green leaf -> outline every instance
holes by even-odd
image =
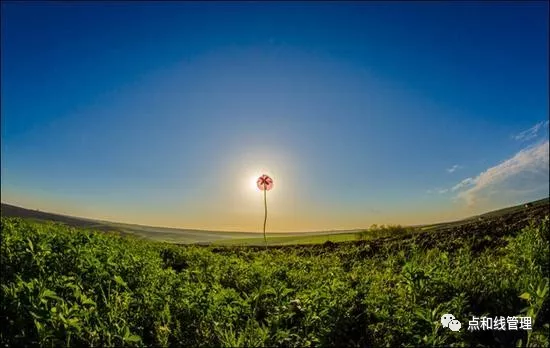
[[[41,332],[44,328],[43,323],[42,325],[39,321],[35,320],[34,321],[35,325],[38,331]]]
[[[127,284],[120,276],[116,275],[114,277],[115,282],[120,285],[122,286],[127,287]]]
[[[141,337],[137,335],[132,334],[125,338],[125,341],[130,342],[136,343],[141,341]]]
[[[519,296],[519,297],[528,301],[532,298],[531,297],[529,293],[528,292],[524,292],[524,293]]]
[[[49,289],[45,289],[42,293],[42,296],[45,297],[49,297],[56,296],[56,293],[53,291]]]
[[[96,305],[95,301],[94,301],[91,299],[86,297],[82,299],[81,302],[82,305],[91,305],[95,306]]]
[[[71,318],[67,320],[67,324],[70,326],[74,327],[78,327],[80,326],[79,323],[79,319],[77,318]]]
[[[41,319],[42,317],[36,313],[32,311],[29,311],[29,314],[35,318],[37,319]]]
[[[34,252],[34,247],[32,242],[28,237],[27,239],[28,245],[30,250],[32,251],[30,252]]]
[[[537,296],[541,298],[544,298],[547,293],[548,293],[549,289],[548,285],[546,285],[543,287],[542,285],[538,287],[537,292]]]

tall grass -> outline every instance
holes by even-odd
[[[17,346],[40,344],[46,346],[213,346],[358,346],[493,345],[503,343],[526,345],[546,345],[548,341],[549,310],[548,279],[549,239],[548,218],[534,223],[513,237],[506,237],[501,247],[478,249],[474,238],[456,242],[451,250],[437,247],[442,241],[435,241],[434,247],[426,248],[407,240],[397,249],[382,249],[375,253],[365,253],[362,245],[348,245],[345,250],[310,252],[308,248],[254,251],[245,249],[214,249],[195,247],[180,247],[99,233],[91,233],[58,225],[33,223],[17,219],[1,218],[1,313],[0,340],[2,345]],[[467,331],[467,324],[472,315],[508,316],[529,315],[534,319],[533,331]],[[439,320],[443,313],[453,313],[464,326],[459,333],[442,328]]]

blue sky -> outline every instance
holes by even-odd
[[[253,178],[264,172],[274,177],[275,188],[268,193],[269,215],[268,230],[281,231],[360,228],[375,223],[415,224],[449,220],[548,196],[548,2],[462,2],[364,2],[180,3],[114,2],[42,3],[2,2],[1,110],[2,114],[2,201],[31,208],[87,217],[152,225],[221,230],[259,231],[263,222],[263,196],[253,188]]]

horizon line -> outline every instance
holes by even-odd
[[[177,227],[155,226],[149,225],[145,225],[134,223],[103,220],[70,215],[66,215],[61,213],[54,213],[37,209],[31,209],[5,202],[0,202],[0,204],[30,211],[36,211],[41,213],[82,220],[94,222],[114,224],[125,225],[130,225],[142,227],[157,228],[167,229],[181,231],[191,231],[224,233],[256,233],[261,234],[261,231],[239,231],[219,230],[197,229]],[[510,208],[527,203],[532,203],[545,200],[549,200],[550,196],[532,201],[525,202],[515,205],[508,206],[493,210],[490,210],[476,215],[472,215],[464,218],[455,220],[422,224],[408,225],[402,227],[421,227],[440,224],[457,222],[484,215],[488,213]],[[369,226],[364,228],[346,229],[322,230],[297,232],[270,232],[268,233],[285,234],[295,233],[299,234],[314,233],[339,233],[361,231],[368,230]]]

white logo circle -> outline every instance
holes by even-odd
[[[451,314],[444,314],[441,318],[441,323],[443,327],[447,328],[449,324],[452,320],[455,320],[455,317]]]
[[[460,331],[461,325],[461,324],[458,320],[454,319],[455,320],[451,320],[448,324],[449,329],[456,332],[456,331]]]

